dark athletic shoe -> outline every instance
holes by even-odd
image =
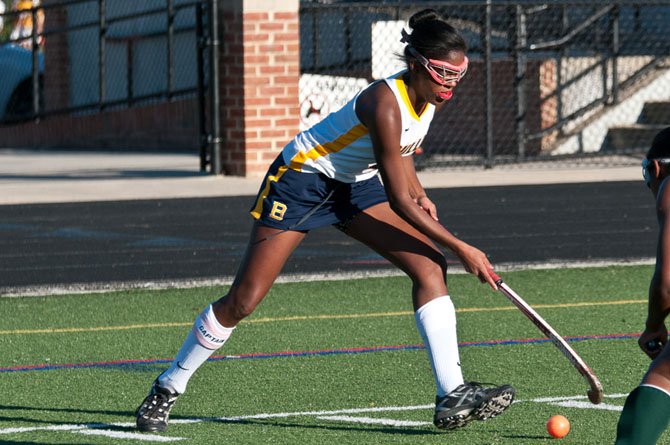
[[[168,420],[170,412],[179,394],[159,386],[157,379],[153,384],[151,390],[140,406],[136,409],[136,421],[137,429],[143,432],[166,432],[168,425]]]
[[[465,382],[444,397],[436,399],[436,404],[434,418],[434,423],[437,428],[450,430],[464,426],[474,420],[486,420],[500,414],[512,404],[515,393],[514,387],[507,385],[496,387],[490,387],[486,388],[481,384],[473,382]]]

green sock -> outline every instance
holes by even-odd
[[[618,423],[616,445],[656,445],[658,439],[667,427],[670,420],[670,396],[665,392],[654,387],[640,385],[631,392],[627,398]]]

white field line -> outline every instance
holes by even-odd
[[[40,427],[17,427],[0,429],[0,435],[5,434],[14,434],[41,431],[69,431],[73,433],[81,434],[102,436],[119,439],[128,439],[153,442],[164,442],[179,441],[185,439],[182,437],[168,436],[113,430],[105,429],[111,427],[135,428],[135,423],[126,422],[128,423],[92,424],[76,424],[54,425],[48,425]]]
[[[91,425],[77,424],[71,424],[69,425],[50,425],[38,427],[16,427],[4,428],[0,429],[0,434],[10,434],[31,432],[38,431],[71,431],[83,429],[92,427]]]
[[[380,418],[345,416],[320,416],[316,419],[340,422],[358,423],[372,425],[380,425],[396,427],[419,427],[432,425],[432,422],[410,421]]]
[[[573,400],[583,400],[584,396],[579,395],[577,396],[563,396],[551,397],[537,398],[526,401],[526,402],[545,403],[559,402]],[[605,394],[604,397],[607,398],[624,398],[629,395],[626,393],[616,393],[614,394]],[[594,405],[589,404],[593,407]],[[518,403],[522,401],[516,402]]]
[[[256,419],[270,419],[296,417],[316,417],[324,420],[344,422],[353,422],[365,424],[380,424],[392,426],[428,426],[431,422],[421,422],[401,420],[348,416],[352,414],[358,414],[388,412],[398,412],[418,410],[433,410],[434,404],[427,405],[378,407],[374,408],[355,408],[335,410],[271,413],[263,413],[240,416],[208,418],[171,419],[170,424],[191,424],[205,422],[232,422]],[[105,424],[85,424],[47,425],[39,427],[20,427],[0,428],[0,434],[14,434],[39,431],[71,431],[75,433],[106,436],[112,438],[160,442],[176,441],[186,439],[181,437],[152,435],[106,429],[111,427],[124,428],[135,428],[135,422],[120,422]],[[586,401],[586,397],[581,395],[558,397],[547,397],[516,401],[513,403],[542,403],[571,408],[588,409],[602,409],[616,411],[621,411],[621,406],[608,404],[594,405]],[[617,399],[626,398],[626,393],[604,395],[606,398]]]
[[[130,281],[87,283],[76,283],[60,285],[45,285],[23,286],[8,288],[0,288],[0,297],[19,297],[103,293],[141,289],[157,290],[162,289],[227,286],[231,284],[235,277],[229,276],[222,277],[181,279],[157,281]],[[623,266],[646,265],[654,264],[655,258],[650,258],[586,260],[582,261],[550,260],[545,262],[509,263],[495,264],[496,272],[505,272],[519,270],[536,270],[576,268],[607,267],[617,265]],[[390,266],[379,270],[357,271],[338,273],[291,274],[281,274],[275,283],[290,283],[306,281],[334,281],[399,276],[404,275],[401,271]],[[449,274],[461,274],[465,273],[462,266],[455,264],[449,266]]]
[[[127,439],[143,441],[158,442],[170,442],[179,441],[186,438],[165,436],[152,434],[128,432],[119,431],[103,429],[87,429],[83,430],[72,431],[75,433],[87,435],[101,436],[116,439]]]
[[[384,412],[405,411],[416,410],[433,409],[434,405],[405,406],[369,408],[360,408],[324,411],[293,412],[260,414],[241,416],[216,418],[215,421],[224,421],[233,422],[242,420],[280,418],[306,416],[324,416],[344,414],[356,414],[363,413]]]
[[[551,403],[558,406],[570,408],[593,409],[601,410],[618,411],[623,411],[623,406],[618,405],[606,404],[602,403],[597,405],[593,405],[589,402],[583,401],[566,401],[562,402],[555,402]]]

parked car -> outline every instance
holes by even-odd
[[[4,122],[25,119],[33,115],[33,82],[32,78],[33,56],[31,51],[14,44],[0,45],[0,122]],[[43,54],[39,52],[38,57],[39,83],[41,89],[44,66]],[[43,95],[40,93],[40,100],[43,101]]]

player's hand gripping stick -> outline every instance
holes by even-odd
[[[656,340],[649,340],[649,341],[645,343],[645,346],[648,351],[653,352],[659,351],[661,350],[663,345],[660,341]]]

